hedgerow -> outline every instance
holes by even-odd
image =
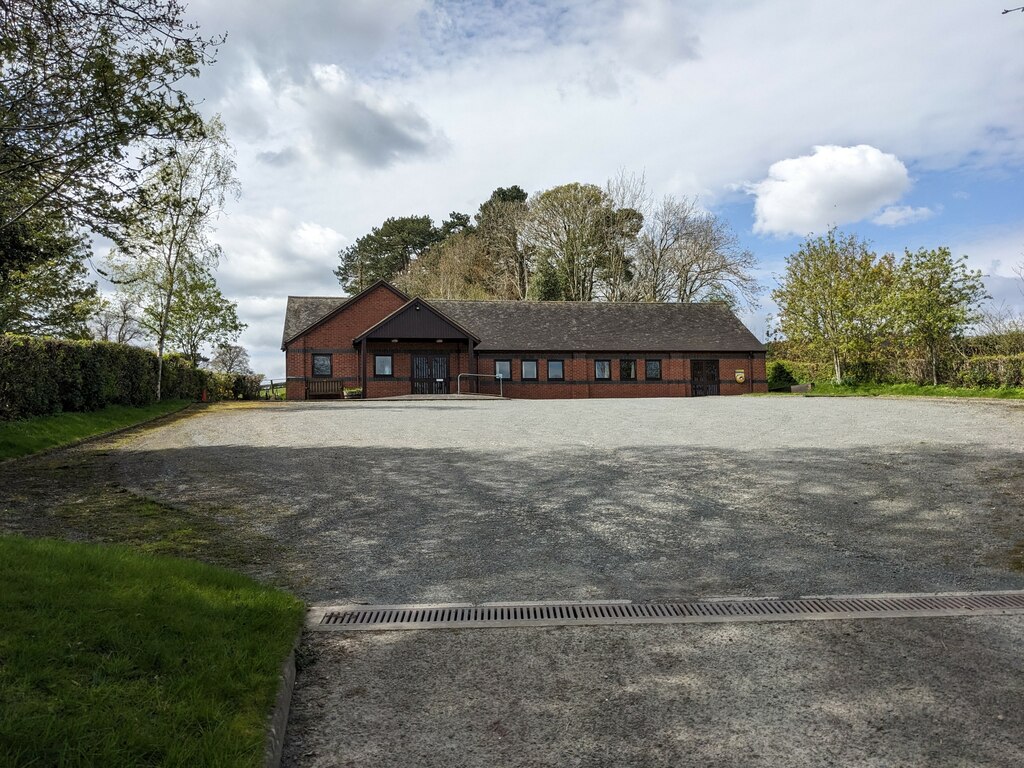
[[[156,401],[157,357],[153,352],[133,346],[97,341],[81,341],[11,335],[2,335],[0,339],[0,419],[8,420],[66,412],[96,410],[111,405],[143,406]],[[202,399],[204,391],[208,400],[223,399],[253,399],[258,393],[259,377],[220,375],[197,369],[181,356],[167,355],[164,360],[161,388],[163,399]]]

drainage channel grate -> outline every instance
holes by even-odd
[[[922,594],[810,597],[794,599],[719,599],[689,602],[636,603],[627,602],[532,603],[366,606],[327,607],[314,610],[310,617],[310,629],[332,631],[492,628],[537,626],[616,625],[666,623],[705,623],[751,621],[782,621],[1024,614],[1024,592],[994,592],[990,593]]]

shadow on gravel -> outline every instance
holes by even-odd
[[[444,632],[401,632],[342,637],[320,635],[307,638],[285,753],[285,766],[422,766],[800,766],[847,765],[1012,766],[1024,762],[1024,710],[1020,706],[1024,668],[1019,651],[1024,622],[994,618],[737,625]]]
[[[117,466],[123,484],[156,499],[246,511],[237,522],[288,546],[290,561],[279,564],[304,599],[391,602],[609,598],[642,600],[730,594],[779,595],[1024,587],[1024,574],[1008,568],[1012,543],[1024,535],[1024,470],[1016,456],[977,449],[946,450],[914,446],[911,452],[789,450],[764,454],[693,448],[574,449],[517,454],[484,451],[338,447],[322,449],[228,447],[118,453]]]

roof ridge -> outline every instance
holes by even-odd
[[[728,306],[727,302],[719,300],[691,302],[659,301],[602,301],[592,300],[588,301],[578,300],[527,300],[505,299],[458,299],[427,298],[423,300],[435,302],[440,301],[468,304],[489,304],[534,305],[615,306]]]

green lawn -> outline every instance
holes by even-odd
[[[133,425],[155,417],[181,410],[192,402],[187,400],[170,400],[143,407],[111,406],[98,411],[67,413],[8,422],[0,422],[0,459],[24,456],[54,447],[65,445],[90,436]]]
[[[302,620],[303,608],[298,599],[233,573],[191,561],[141,554],[119,547],[0,536],[0,728],[0,765],[35,766],[258,766],[262,761],[267,717],[276,695],[279,671]]]
[[[861,385],[845,385],[841,386],[829,383],[816,384],[810,395],[825,396],[868,396],[889,395],[976,398],[1024,399],[1024,388],[960,388],[956,387],[906,384],[885,385],[881,384]]]

